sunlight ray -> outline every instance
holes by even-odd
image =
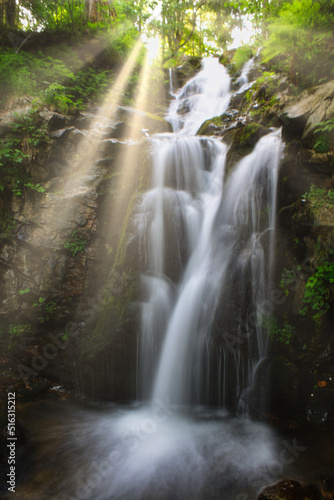
[[[75,216],[78,204],[81,198],[92,189],[92,185],[97,174],[96,164],[96,156],[103,146],[103,131],[111,122],[110,118],[114,117],[116,111],[123,95],[124,90],[128,84],[128,80],[135,66],[143,43],[139,40],[136,44],[113,85],[109,91],[105,100],[98,113],[94,118],[89,129],[80,131],[82,137],[72,158],[73,163],[71,167],[71,172],[65,180],[60,178],[53,186],[51,190],[46,194],[44,215],[42,224],[48,226],[48,219],[52,220],[52,214],[57,213],[57,230],[62,230],[70,227],[71,223]],[[41,231],[40,236],[41,242],[47,237],[47,232]]]

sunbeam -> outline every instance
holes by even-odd
[[[94,163],[97,153],[103,146],[103,133],[110,123],[110,119],[114,117],[128,82],[130,76],[135,66],[140,51],[142,47],[142,43],[139,39],[113,85],[109,91],[104,102],[101,107],[98,114],[92,122],[88,131],[82,131],[82,138],[79,142],[77,148],[77,153],[78,159],[74,158],[74,162],[70,175],[62,187],[63,198],[64,204],[59,196],[55,197],[54,192],[58,191],[60,187],[54,187],[46,196],[46,201],[45,205],[50,207],[51,211],[55,206],[55,198],[57,198],[56,206],[58,223],[58,228],[66,228],[74,215],[76,204],[75,200],[76,196],[82,195],[90,189],[90,185],[94,174]]]

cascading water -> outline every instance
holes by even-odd
[[[177,132],[172,135],[158,136],[153,139],[153,188],[145,194],[138,213],[138,222],[147,273],[143,278],[147,299],[143,307],[140,364],[140,397],[167,400],[177,404],[224,402],[223,406],[236,409],[240,397],[252,384],[256,365],[266,354],[267,341],[259,325],[244,343],[231,351],[226,344],[227,335],[217,335],[213,328],[217,323],[230,330],[230,335],[237,337],[240,323],[245,315],[245,304],[257,315],[259,306],[268,293],[273,246],[277,172],[280,153],[280,137],[277,131],[261,139],[254,151],[238,165],[224,186],[227,146],[217,139],[191,136],[203,121],[225,109],[229,101],[229,78],[223,67],[214,59],[207,59],[203,65],[203,69],[178,92],[168,115]],[[238,303],[231,319],[231,303]],[[212,348],[212,338],[217,347]],[[220,354],[217,361],[217,348]]]
[[[215,58],[204,61],[202,70],[179,91],[170,107],[169,117],[177,133],[152,137],[153,174],[152,186],[139,203],[136,218],[142,263],[145,270],[142,277],[144,293],[138,359],[138,398],[150,403],[108,407],[97,411],[68,406],[60,410],[59,402],[31,413],[30,431],[37,449],[38,460],[44,467],[42,477],[37,468],[34,495],[35,500],[63,500],[70,498],[78,500],[158,500],[205,500],[255,498],[257,489],[267,483],[276,481],[281,475],[282,440],[278,440],[273,430],[264,424],[231,415],[242,407],[246,408],[257,365],[266,354],[267,341],[260,323],[252,320],[260,315],[270,287],[270,273],[273,257],[276,179],[280,149],[279,131],[272,132],[260,140],[252,153],[246,157],[231,172],[225,172],[226,146],[220,139],[194,136],[203,120],[225,112],[230,98],[228,74]],[[30,500],[32,490],[28,487],[27,494],[20,490],[20,499]],[[225,410],[198,406],[209,403]]]
[[[236,80],[236,82],[238,89],[236,93],[239,94],[243,93],[251,87],[255,82],[255,80],[250,82],[249,81],[249,76],[250,72],[254,66],[255,62],[256,59],[259,53],[259,51],[258,51],[255,57],[252,58],[247,61],[242,68],[240,77]]]
[[[185,135],[194,135],[205,120],[223,114],[228,107],[230,100],[230,79],[225,67],[219,64],[218,58],[208,58],[203,60],[202,65],[202,70],[185,84],[185,86],[176,93],[175,100],[171,103],[167,119],[173,127],[173,131]]]
[[[244,64],[244,65],[242,69],[240,77],[237,80],[237,84],[242,88],[244,85],[249,83],[248,76],[249,72],[254,65],[254,61],[255,59],[254,57],[250,59]]]

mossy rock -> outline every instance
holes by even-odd
[[[173,70],[173,80],[174,86],[178,88],[183,87],[185,83],[197,73],[201,68],[202,58],[198,57],[189,57],[182,65],[178,67]]]
[[[271,132],[271,130],[257,123],[244,124],[240,123],[237,127],[226,132],[224,139],[230,146],[227,156],[227,171],[230,169],[245,156],[251,152],[260,138]]]
[[[196,135],[202,135],[206,136],[215,135],[218,133],[221,133],[224,129],[224,115],[220,116],[218,116],[207,120],[203,123],[197,132]]]

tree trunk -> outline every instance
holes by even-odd
[[[16,0],[5,0],[4,6],[5,8],[5,25],[6,25],[11,28],[15,28],[17,25],[17,21],[16,17],[17,11]]]
[[[88,5],[88,20],[91,22],[97,22],[98,14],[98,4],[97,0],[86,0],[86,5]]]

